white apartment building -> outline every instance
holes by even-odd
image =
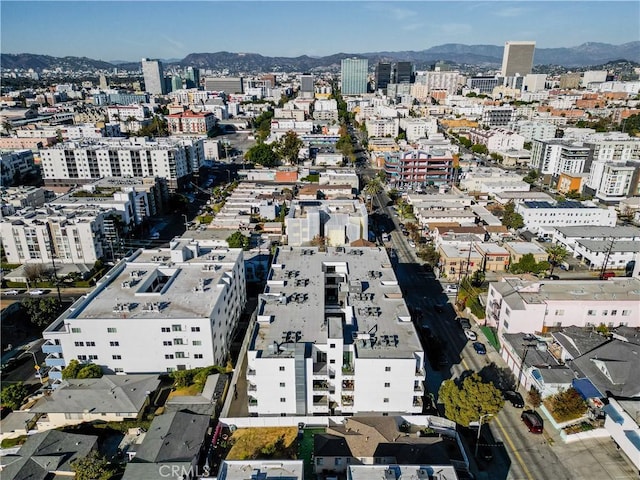
[[[399,122],[399,127],[405,130],[407,142],[413,142],[421,138],[430,137],[438,132],[438,127],[436,118],[414,118],[411,117],[407,118],[401,118]]]
[[[313,121],[299,121],[283,119],[271,120],[271,130],[270,139],[276,141],[283,137],[287,132],[292,131],[299,136],[313,132]]]
[[[20,183],[20,179],[24,176],[32,172],[35,168],[33,151],[24,149],[26,150],[7,151],[0,154],[0,161],[1,183],[4,186],[10,186],[16,183]]]
[[[516,118],[516,113],[515,109],[509,106],[485,106],[482,112],[481,123],[490,127],[506,126],[510,123],[514,122]]]
[[[596,161],[625,161],[640,160],[640,138],[634,137],[630,137],[627,133],[617,132],[606,132],[602,133],[594,133],[587,136],[584,140],[585,144],[593,149],[593,159]]]
[[[328,169],[321,173],[319,180],[319,185],[349,185],[355,191],[360,191],[360,181],[358,176],[354,170],[348,169],[332,170]]]
[[[584,239],[576,241],[573,254],[574,258],[580,259],[582,263],[586,265],[591,269],[599,269],[603,267],[606,260],[606,265],[608,269],[622,269],[640,253],[640,242],[635,241],[613,240],[591,240]]]
[[[495,193],[510,191],[529,191],[530,185],[522,181],[522,176],[512,172],[508,172],[500,168],[474,168],[473,171],[465,171],[460,175],[459,186],[463,191],[472,192]]]
[[[458,71],[424,71],[422,72],[416,72],[415,79],[415,84],[419,85],[423,85],[427,87],[427,92],[434,90],[446,90],[448,94],[453,95],[457,92],[458,84],[461,84],[463,78]]]
[[[632,226],[591,226],[587,227],[581,226],[567,226],[565,227],[557,227],[553,234],[553,241],[564,246],[567,250],[572,251],[576,248],[577,241],[585,240],[593,240],[623,242],[628,241],[640,242],[640,229]]]
[[[285,224],[288,241],[288,245],[293,246],[309,245],[317,237],[324,237],[328,245],[335,246],[348,245],[353,242],[360,239],[368,240],[368,216],[366,205],[358,200],[293,200],[289,207],[289,211],[285,219]]]
[[[375,137],[385,137],[389,136],[394,138],[398,136],[399,132],[399,118],[368,118],[365,123],[368,137],[370,138]]]
[[[314,248],[282,247],[276,252],[265,290],[259,299],[257,321],[247,353],[248,406],[250,415],[268,416],[291,415],[336,415],[368,412],[389,413],[421,413],[425,379],[424,354],[386,250],[377,248],[329,247],[325,252]]]
[[[584,87],[588,87],[592,84],[597,84],[601,83],[606,82],[607,78],[607,70],[599,70],[597,71],[585,71],[582,76],[581,85]]]
[[[595,204],[588,202],[567,201],[554,204],[544,201],[539,202],[523,202],[516,205],[516,212],[522,215],[525,226],[530,232],[552,234],[556,227],[593,225],[594,226],[616,226],[617,212],[613,207],[605,208],[599,208]]]
[[[147,107],[142,105],[114,105],[107,107],[107,113],[109,122],[126,122],[130,119],[134,119],[138,121],[142,121],[150,115]]]
[[[104,224],[107,217],[118,214],[114,209],[78,206],[74,208],[57,208],[43,207],[32,210],[19,211],[11,215],[5,216],[0,220],[0,230],[3,246],[9,263],[21,264],[28,263],[43,263],[51,265],[53,252],[57,264],[85,264],[91,266],[104,255]]]
[[[602,323],[611,327],[623,325],[635,328],[640,327],[640,280],[632,278],[609,280],[526,281],[513,277],[490,283],[486,309],[486,319],[497,327],[499,336],[508,333],[545,333],[551,328],[573,326],[584,327],[591,326],[595,327]]]
[[[166,177],[170,191],[182,186],[188,176],[199,169],[204,159],[203,139],[189,137],[148,139],[135,137],[127,139],[85,139],[81,141],[65,142],[46,149],[41,149],[40,154],[45,184],[53,186],[89,183],[104,177]]]
[[[605,202],[618,202],[624,199],[628,196],[633,196],[638,195],[638,173],[640,170],[640,156],[636,162],[620,162],[594,161],[591,165],[586,184],[586,190],[595,195],[595,197]]]
[[[530,166],[544,175],[550,175],[555,176],[561,173],[583,173],[590,157],[591,151],[589,147],[581,143],[573,142],[560,139],[534,139],[532,143]]]
[[[509,128],[523,137],[525,141],[530,142],[534,139],[551,139],[555,137],[556,130],[556,126],[550,123],[538,121],[532,121],[522,120],[509,125]]]
[[[314,104],[313,117],[315,120],[330,121],[338,121],[338,114],[337,101],[334,99],[317,99]]]
[[[47,355],[45,363],[52,368],[50,375],[59,378],[61,370],[71,359],[98,364],[108,373],[156,373],[225,364],[229,354],[230,342],[246,300],[246,288],[242,250],[210,247],[189,238],[171,241],[169,248],[137,251],[114,266],[91,292],[77,301],[43,332],[44,343],[41,350]]]
[[[476,144],[481,144],[486,146],[490,152],[503,152],[509,150],[519,150],[523,148],[525,140],[524,137],[512,131],[501,128],[496,129],[487,130],[479,129],[471,129],[469,132],[469,137],[472,142]]]
[[[524,78],[522,89],[523,92],[536,92],[544,90],[547,78],[547,74],[527,74]]]

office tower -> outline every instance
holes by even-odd
[[[166,89],[162,64],[159,60],[155,60],[143,58],[142,61],[142,67],[145,85],[145,90],[150,93],[160,95],[166,93]]]
[[[228,94],[244,93],[243,83],[244,85],[243,77],[212,77],[208,78],[205,78],[205,90],[210,91],[216,91],[218,92],[223,91]]]
[[[375,90],[381,89],[386,90],[389,83],[391,83],[391,63],[377,63],[375,70]]]
[[[200,84],[200,73],[198,68],[188,67],[186,73],[186,78],[187,88],[199,88]]]
[[[301,82],[299,96],[302,98],[314,98],[314,78],[312,74],[307,73],[300,76],[300,84]]]
[[[174,74],[171,79],[171,91],[174,91],[181,90],[183,86],[182,78],[178,75]]]
[[[535,48],[535,42],[531,41],[510,41],[505,43],[501,72],[502,77],[513,76],[517,74],[523,76],[531,73]]]
[[[99,85],[100,89],[105,90],[108,88],[108,82],[105,75],[103,74],[101,74],[99,78]]]
[[[403,83],[411,83],[412,79],[413,68],[411,62],[398,62],[394,65],[393,76],[393,82],[398,84]]]
[[[343,59],[341,63],[341,89],[343,95],[358,95],[367,93],[368,59],[348,58],[350,59]]]

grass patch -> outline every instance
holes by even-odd
[[[168,399],[178,396],[195,396],[199,395],[202,391],[204,384],[194,384],[184,387],[177,388],[174,390],[172,390],[168,397]]]
[[[200,224],[209,224],[212,222],[213,218],[213,216],[211,215],[202,215],[196,218],[198,220]]]
[[[234,460],[261,459],[277,458],[280,459],[296,459],[298,451],[297,446],[297,427],[266,427],[264,428],[245,428],[236,430],[232,435],[230,440],[233,445],[227,456],[227,459]]]
[[[487,339],[488,342],[498,351],[500,351],[500,343],[495,331],[490,327],[484,326],[480,327],[480,329],[483,333]]]
[[[27,438],[27,435],[22,435],[20,436],[15,438],[11,438],[3,439],[0,443],[0,448],[11,448],[24,444]]]
[[[314,465],[313,460],[314,436],[317,434],[325,433],[325,428],[317,428],[315,429],[304,429],[302,439],[299,443],[298,450],[298,459],[302,459],[304,464],[304,477],[309,479],[314,478]]]

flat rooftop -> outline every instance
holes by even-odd
[[[555,230],[562,235],[566,237],[584,237],[592,239],[609,237],[628,238],[640,237],[640,228],[632,226],[568,226],[564,227],[555,227]]]
[[[576,241],[576,243],[583,246],[593,252],[605,252],[609,251],[612,253],[617,253],[640,252],[640,242],[624,240],[620,240],[612,242],[608,240],[591,240],[581,239]]]
[[[354,344],[359,358],[412,358],[415,351],[423,351],[390,261],[385,250],[375,247],[329,247],[325,253],[313,247],[281,247],[276,254],[264,293],[259,297],[258,318],[259,330],[251,346],[251,350],[262,350],[262,356],[292,356],[294,349],[286,348],[274,352],[272,346],[276,343],[290,346],[299,343],[313,343],[326,344],[330,338],[342,338],[345,345]],[[363,337],[370,338],[368,332],[375,332],[376,342],[360,341]],[[330,303],[324,300],[330,294],[334,296]]]

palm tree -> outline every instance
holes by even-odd
[[[553,274],[553,271],[556,266],[564,261],[568,257],[568,252],[564,246],[558,244],[556,245],[551,245],[545,249],[548,255],[548,261],[551,265],[550,274]]]
[[[364,188],[364,192],[368,195],[372,206],[373,197],[380,193],[383,189],[382,183],[379,177],[374,177],[368,181]]]

